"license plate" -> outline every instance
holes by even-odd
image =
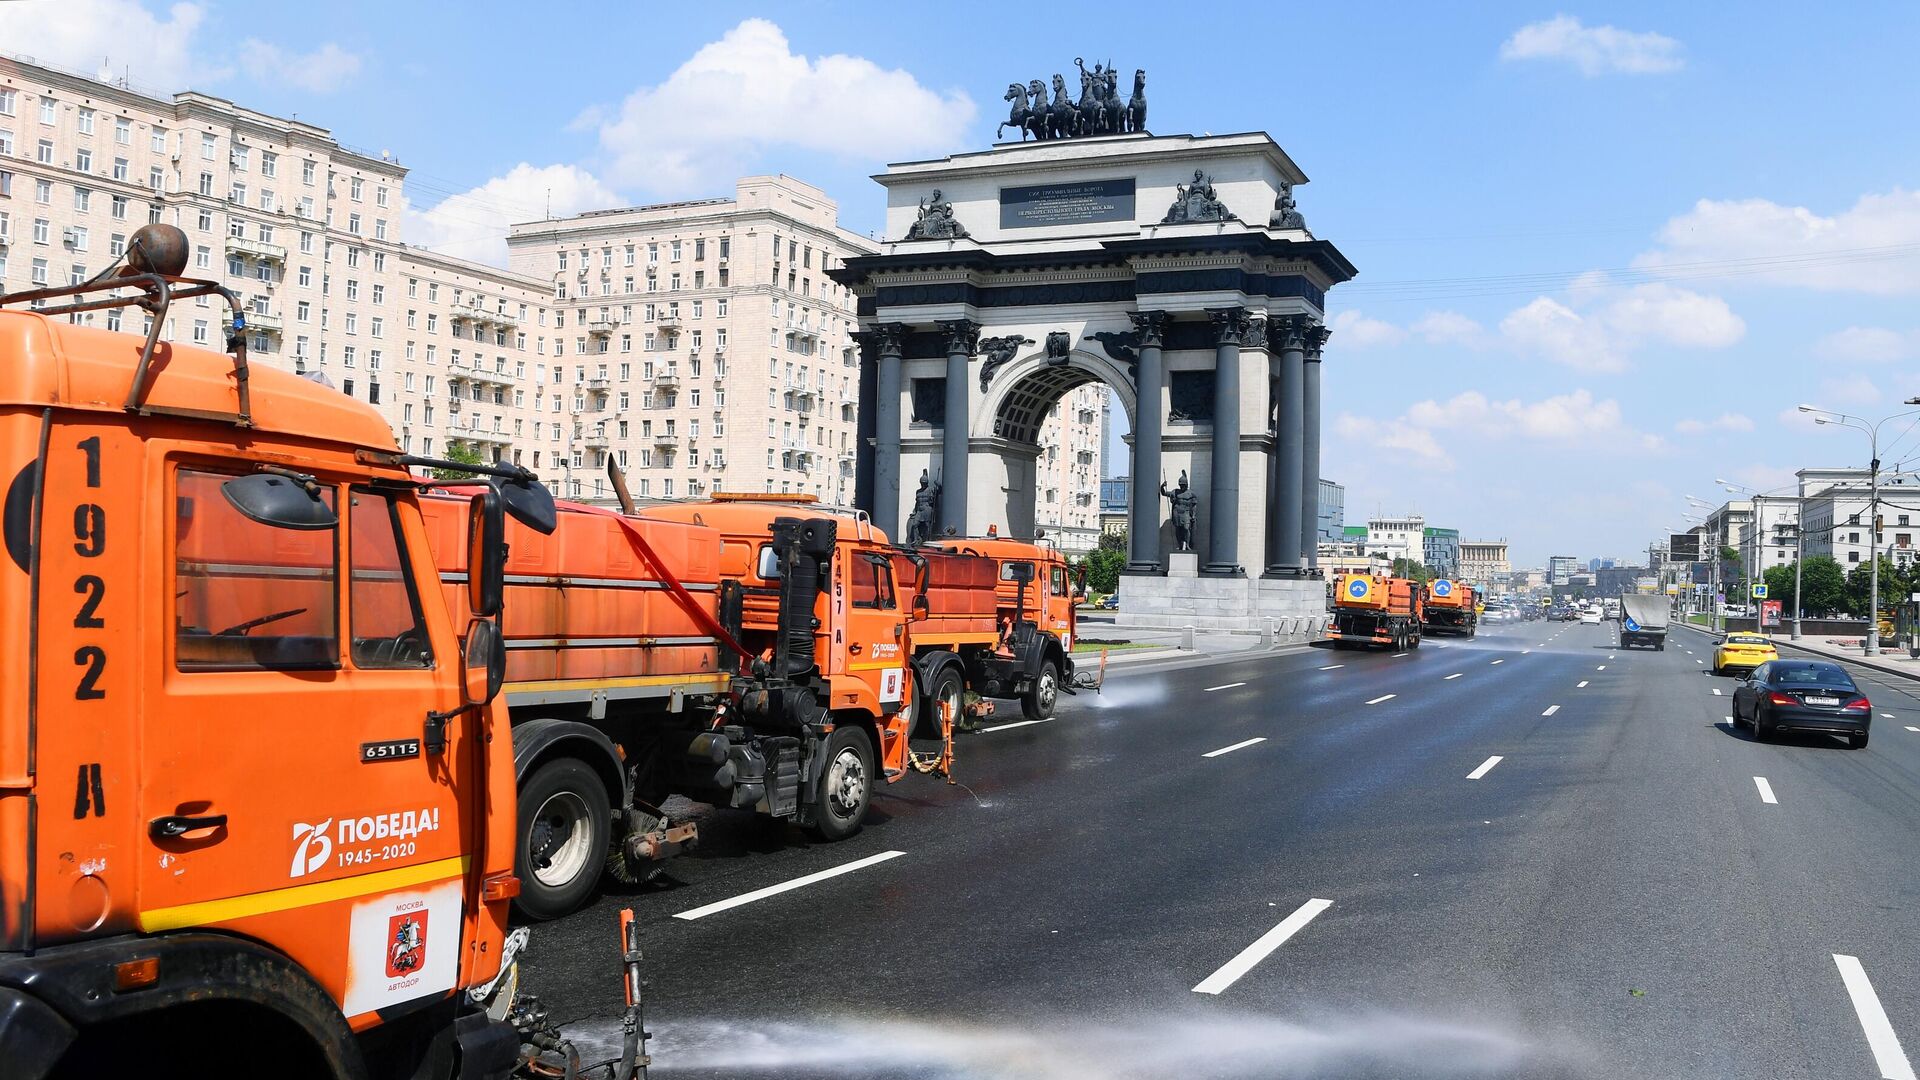
[[[1804,699],[1809,705],[1826,706],[1834,706],[1839,704],[1839,699],[1835,697],[1817,696],[1809,696]]]

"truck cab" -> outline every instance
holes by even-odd
[[[0,603],[18,614],[0,652],[0,1051],[8,1077],[116,1074],[134,1053],[142,1075],[172,1075],[209,1054],[277,1061],[300,1075],[377,1075],[439,1061],[475,1076],[512,1063],[518,1038],[470,1006],[465,992],[498,974],[512,893],[511,824],[487,793],[513,790],[502,717],[490,703],[504,654],[489,612],[456,626],[438,593],[412,479],[384,420],[370,407],[288,372],[248,367],[238,332],[228,354],[156,341],[168,301],[225,290],[156,270],[137,279],[0,297],[0,481],[5,487]],[[73,324],[53,314],[132,286],[157,311],[147,337]],[[47,312],[12,309],[14,301],[54,302]],[[477,591],[499,582],[498,570],[475,574]]]

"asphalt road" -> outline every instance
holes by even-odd
[[[1678,628],[1665,652],[1616,649],[1611,623],[1489,626],[1474,642],[1433,638],[1406,655],[1313,648],[1114,673],[1103,695],[1068,700],[1055,721],[962,737],[956,787],[918,776],[882,791],[865,831],[833,846],[737,813],[709,814],[701,847],[655,884],[534,931],[526,983],[597,1057],[617,1046],[616,911],[631,905],[643,920],[656,1077],[1760,1077],[1817,1080],[1912,1076],[1897,1039],[1920,1053],[1920,859],[1919,683],[1860,676],[1876,706],[1872,746],[1855,752],[1824,736],[1761,744],[1727,725],[1733,680],[1711,677],[1709,638]],[[690,919],[702,909],[833,869],[845,872]]]

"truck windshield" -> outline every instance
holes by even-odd
[[[232,476],[182,467],[176,474],[173,585],[176,666],[184,671],[332,668],[339,665],[337,590],[339,547],[338,527],[299,531],[263,525],[240,514],[224,497],[219,486]],[[328,487],[321,495],[330,508],[336,506],[336,492]]]

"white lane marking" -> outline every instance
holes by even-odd
[[[1332,665],[1328,665],[1320,668],[1319,670],[1325,671],[1338,669],[1345,666],[1342,664],[1336,664]]]
[[[1444,677],[1443,681],[1446,681],[1462,677],[1464,673],[1454,673]]]
[[[1913,732],[1920,732],[1920,726],[1906,725],[1906,730]]]
[[[1255,737],[1215,750],[1202,754],[1203,758],[1214,758],[1267,741],[1265,737]]]
[[[1203,692],[1211,692],[1240,687],[1247,684],[1243,681],[1206,688]]]
[[[1687,655],[1691,655],[1691,651],[1689,650],[1683,650]]]
[[[1734,721],[1732,715],[1728,715],[1723,718],[1726,722],[1730,724]]]
[[[1832,954],[1838,968],[1884,1080],[1916,1080],[1915,1073],[1859,960],[1851,955]]]
[[[694,920],[842,875],[904,855],[904,851],[890,850],[881,853],[711,904],[677,913],[673,917],[683,920]]]
[[[1892,719],[1894,718],[1894,714],[1884,712],[1880,714],[1883,718]]]
[[[1544,717],[1549,717],[1554,715],[1561,707],[1557,704],[1548,707],[1541,715]]]
[[[1696,664],[1701,664],[1704,662],[1700,659],[1696,658],[1695,661]]]
[[[1370,705],[1381,703],[1395,698],[1398,695],[1390,693],[1367,701],[1365,704]]]
[[[1398,653],[1392,654],[1393,659],[1394,658],[1406,657],[1409,654],[1405,652]]]
[[[1522,655],[1530,654],[1531,649],[1522,649]]]
[[[1490,660],[1490,664],[1495,665],[1505,662],[1503,659],[1496,659],[1491,661]]]
[[[1722,690],[1718,688],[1711,689],[1714,696],[1723,696]]]
[[[1018,728],[1049,722],[1055,718],[1050,717],[1045,719],[1025,720],[978,729],[982,733],[987,733]]]
[[[1777,799],[1766,777],[1754,776],[1753,780],[1759,792],[1762,802],[1766,804],[1777,804]]]
[[[1472,780],[1479,780],[1504,759],[1501,755],[1496,755],[1490,757],[1465,778]]]
[[[1303,905],[1192,989],[1192,992],[1217,995],[1228,988],[1331,905],[1332,901],[1315,897]]]
[[[1596,671],[1604,671],[1606,667],[1605,664],[1597,666]]]
[[[1589,685],[1589,681],[1583,680],[1578,683],[1576,688],[1584,688]]]
[[[1608,658],[1610,661],[1618,658],[1616,655],[1610,655]]]

